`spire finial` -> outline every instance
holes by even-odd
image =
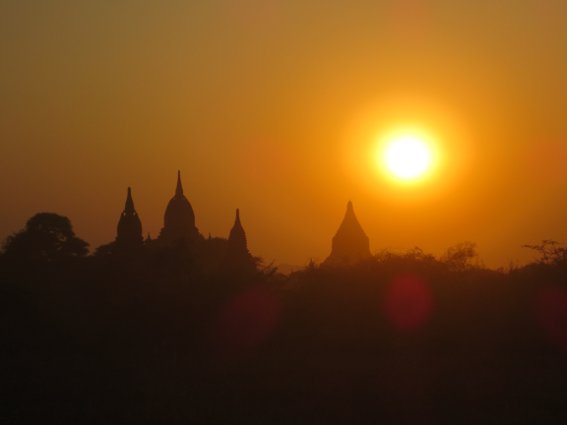
[[[180,170],[178,170],[178,174],[176,190],[176,196],[182,196],[183,194],[183,190],[181,180]]]
[[[239,209],[237,207],[236,211],[236,215],[234,224],[229,234],[228,242],[229,246],[229,250],[232,250],[232,254],[240,255],[244,254],[248,255],[247,245],[245,232],[241,224],[240,219]]]
[[[127,190],[127,197],[125,205],[125,212],[128,213],[133,213],[135,210],[131,192],[131,187],[128,187]]]

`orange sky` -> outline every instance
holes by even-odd
[[[374,250],[421,248],[436,255],[462,240],[476,242],[485,264],[495,267],[528,260],[532,255],[520,245],[549,238],[567,242],[567,50],[567,2],[560,0],[483,0],[472,2],[403,0],[391,1],[153,1],[90,2],[57,0],[9,1],[0,2],[0,197],[0,237],[19,229],[37,211],[51,211],[70,216],[77,233],[95,247],[112,239],[128,185],[133,187],[134,199],[146,233],[158,236],[166,203],[173,194],[177,169],[181,169],[186,193],[195,210],[197,225],[204,235],[226,236],[233,222],[234,209],[239,206],[252,253],[272,261],[304,265],[311,257],[322,261],[330,251],[330,242],[350,198]],[[400,123],[418,123],[438,135],[447,165],[423,185],[409,189],[390,184],[369,165],[368,149],[380,132]]]

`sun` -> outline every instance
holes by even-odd
[[[434,145],[430,137],[422,131],[414,130],[404,130],[393,132],[385,136],[378,154],[378,158],[382,166],[389,175],[397,180],[405,182],[414,182],[422,179],[430,173],[435,162]]]
[[[384,160],[389,171],[400,179],[409,180],[417,178],[423,175],[429,169],[431,162],[431,153],[425,142],[420,138],[415,135],[410,134],[400,136],[392,140],[386,148]]]

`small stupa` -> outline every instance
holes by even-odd
[[[115,241],[116,247],[121,250],[128,250],[128,249],[141,247],[143,243],[142,228],[141,221],[134,207],[134,203],[132,197],[131,188],[128,187],[127,192],[127,196],[124,209],[120,216],[120,217],[117,227],[117,233]]]
[[[254,260],[247,247],[247,240],[245,232],[240,220],[240,214],[239,209],[236,209],[236,215],[234,224],[229,234],[226,251],[225,265],[229,270],[238,271],[252,271],[255,269]]]

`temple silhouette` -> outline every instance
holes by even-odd
[[[190,203],[183,193],[183,189],[181,180],[180,171],[178,171],[177,183],[176,187],[175,194],[168,204],[165,211],[164,218],[164,225],[160,233],[158,240],[165,243],[170,243],[182,241],[191,243],[203,239],[195,224],[195,215],[192,207]]]
[[[102,253],[116,253],[139,254],[144,247],[159,248],[178,247],[182,246],[190,248],[192,252],[217,257],[213,263],[232,269],[251,269],[258,263],[248,250],[246,234],[241,222],[239,209],[236,209],[235,220],[227,238],[210,237],[204,238],[195,225],[195,215],[192,205],[184,194],[180,170],[178,173],[174,195],[169,201],[165,209],[163,226],[157,238],[153,240],[148,236],[144,241],[141,220],[135,208],[131,188],[128,187],[124,209],[119,218],[115,240],[110,244],[102,246],[97,252]],[[370,257],[369,239],[355,215],[352,202],[349,201],[342,221],[332,240],[331,253],[322,264],[326,266],[346,266],[355,264]]]
[[[347,207],[345,215],[335,235],[332,239],[332,249],[331,253],[323,263],[323,265],[334,266],[338,266],[351,265],[371,257],[369,245],[369,239],[359,222],[354,212],[352,201],[348,201]]]
[[[141,254],[144,248],[153,249],[186,248],[195,255],[203,257],[214,257],[212,263],[221,266],[230,270],[251,271],[257,262],[248,250],[246,234],[240,219],[240,210],[236,209],[235,221],[227,239],[215,237],[204,238],[195,225],[195,214],[190,202],[184,194],[180,171],[178,171],[177,180],[174,196],[170,199],[165,209],[163,226],[157,239],[152,239],[148,236],[144,241],[141,220],[135,208],[131,188],[128,187],[124,209],[120,215],[118,222],[115,240],[108,244],[102,246],[96,251],[100,255],[136,255]],[[206,262],[211,263],[211,258],[207,258]]]
[[[135,209],[130,186],[127,190],[127,196],[124,209],[120,216],[120,217],[117,227],[117,233],[115,241],[115,245],[116,249],[122,251],[140,248],[143,244],[142,227],[141,221]]]

